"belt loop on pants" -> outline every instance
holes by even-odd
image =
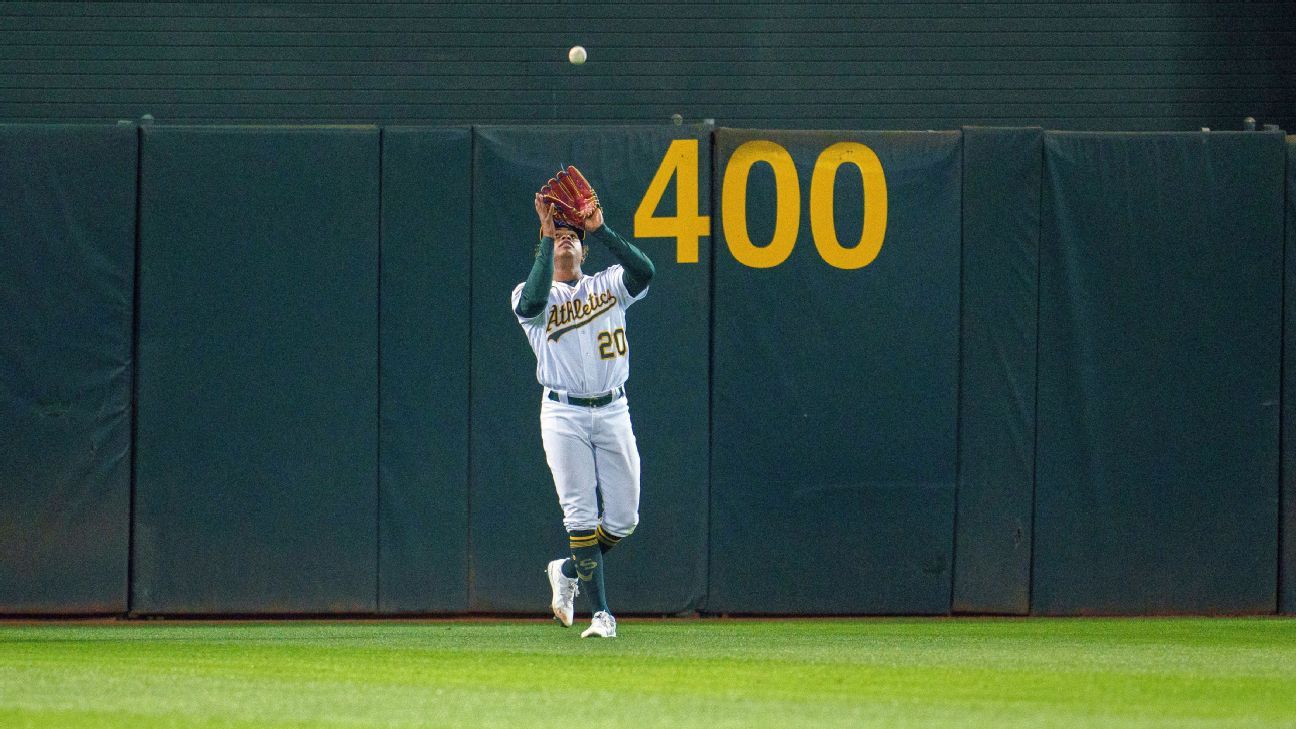
[[[625,396],[625,386],[620,386],[611,391],[591,397],[581,397],[569,395],[564,392],[558,391],[545,387],[545,395],[547,399],[557,402],[584,407],[597,408],[606,406]]]

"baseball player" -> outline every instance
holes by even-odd
[[[566,205],[562,196],[536,194],[535,208],[540,224],[541,240],[530,274],[512,291],[511,304],[537,358],[537,379],[543,387],[540,414],[542,440],[569,536],[570,556],[549,562],[546,569],[552,592],[551,609],[564,628],[573,623],[575,596],[584,591],[594,616],[581,637],[616,638],[616,622],[609,608],[604,588],[604,554],[633,532],[638,523],[640,462],[624,385],[629,375],[629,347],[626,332],[626,309],[644,296],[655,269],[650,259],[606,225],[592,189],[587,190],[593,200]],[[619,263],[590,276],[582,272],[587,236],[593,236],[610,250]],[[549,185],[571,183],[573,176],[560,173]],[[574,168],[567,169],[587,189],[588,185]]]

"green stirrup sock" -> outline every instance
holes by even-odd
[[[600,524],[596,529],[596,535],[601,551],[605,554],[616,546],[625,537],[617,537],[605,531]]]
[[[592,612],[609,611],[605,595],[602,552],[594,530],[569,531],[569,541],[577,575],[581,582],[582,590],[589,599]]]

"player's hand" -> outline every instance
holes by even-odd
[[[555,211],[555,206],[551,203],[546,203],[538,192],[535,196],[535,207],[540,223],[540,231],[542,236],[552,238],[555,236],[555,232],[553,222]]]
[[[582,225],[586,232],[593,232],[602,227],[604,223],[603,211],[601,206],[595,208],[593,212],[583,220]]]

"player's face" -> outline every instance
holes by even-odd
[[[574,231],[567,228],[557,227],[555,231],[554,242],[554,255],[556,260],[561,257],[572,256],[576,262],[583,259],[583,248],[582,243]]]

